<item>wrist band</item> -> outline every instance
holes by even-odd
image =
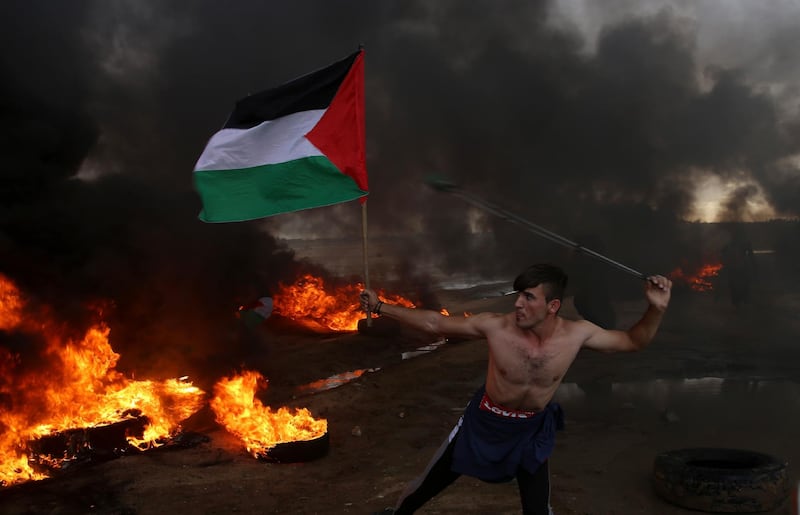
[[[379,300],[374,309],[373,312],[379,315],[381,314],[380,309],[384,303],[384,302]]]

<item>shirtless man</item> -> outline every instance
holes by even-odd
[[[545,263],[528,267],[515,279],[514,288],[518,293],[514,313],[481,313],[466,317],[449,317],[432,310],[412,309],[385,303],[371,290],[364,290],[360,296],[362,308],[379,315],[393,318],[412,327],[437,335],[470,339],[486,339],[489,351],[485,384],[476,392],[456,426],[437,452],[423,474],[409,485],[399,500],[393,514],[412,513],[463,474],[491,482],[503,482],[517,478],[524,513],[547,515],[550,511],[548,459],[555,443],[555,431],[564,425],[560,407],[551,400],[568,369],[582,347],[605,352],[635,351],[644,348],[654,337],[670,298],[671,281],[662,276],[651,276],[645,282],[645,293],[649,306],[642,318],[627,331],[606,330],[586,320],[567,320],[558,315],[568,278],[560,268]]]

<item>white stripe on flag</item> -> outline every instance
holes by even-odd
[[[212,136],[195,167],[195,171],[205,171],[239,169],[271,164],[277,164],[307,157],[324,155],[304,136],[319,122],[326,110],[311,110],[292,114],[273,120],[264,122],[257,126],[247,129],[222,129]]]

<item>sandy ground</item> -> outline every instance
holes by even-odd
[[[4,514],[164,514],[295,513],[300,514],[371,513],[392,505],[405,484],[417,475],[460,416],[460,411],[484,377],[486,351],[484,341],[451,341],[428,354],[403,361],[400,354],[435,340],[406,330],[382,330],[379,324],[360,334],[330,335],[301,332],[276,322],[265,329],[257,351],[247,364],[270,377],[270,388],[262,398],[267,405],[306,407],[329,422],[330,451],[325,457],[305,463],[277,464],[255,459],[245,452],[240,441],[217,426],[207,409],[195,415],[184,426],[206,440],[188,448],[172,446],[66,471],[57,477],[0,490],[0,511]],[[687,293],[676,296],[660,333],[651,346],[641,353],[608,355],[581,354],[556,395],[568,417],[552,459],[552,503],[556,514],[693,514],[656,497],[651,482],[653,459],[661,451],[687,447],[733,447],[764,452],[788,459],[791,484],[800,481],[800,382],[798,348],[800,295],[774,296],[738,311],[711,295]],[[485,513],[519,513],[516,484],[485,484],[464,476],[420,511],[428,514]],[[341,387],[312,394],[300,394],[299,385],[345,371],[380,367]],[[478,299],[463,292],[449,298],[453,311],[506,310],[512,298]],[[644,306],[637,301],[616,306],[623,324],[634,320]],[[788,501],[770,513],[790,514]],[[564,316],[573,316],[567,303]]]

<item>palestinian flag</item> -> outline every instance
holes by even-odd
[[[273,310],[273,299],[270,297],[263,297],[249,306],[240,308],[238,315],[246,327],[251,329],[257,327],[267,319],[269,318]]]
[[[273,89],[254,94],[238,101],[223,128],[212,136],[194,168],[194,183],[204,205],[198,218],[205,222],[230,222],[250,220],[288,212],[330,205],[365,197],[368,193],[365,153],[365,138],[363,80],[363,49],[342,60]]]

